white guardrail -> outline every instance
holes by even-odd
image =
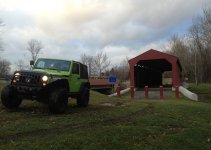
[[[127,88],[127,89],[122,90],[121,89],[120,94],[123,94],[131,90],[129,89],[131,88]],[[110,97],[117,96],[117,93],[112,93],[114,94],[108,95]]]
[[[183,95],[192,100],[197,101],[198,101],[198,95],[194,93],[193,93],[182,86],[181,87],[180,85],[179,90]]]
[[[187,89],[182,86],[180,86],[179,89],[180,93],[181,93],[186,97],[192,100],[197,101],[198,101],[198,95],[194,93],[193,93]],[[127,89],[122,90],[121,89],[120,94],[123,94],[131,90],[129,89],[131,88],[127,88]],[[118,93],[114,93],[110,95],[107,95],[110,97],[118,95],[116,94]]]

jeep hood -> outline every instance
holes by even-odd
[[[48,69],[33,69],[32,72],[37,72],[44,73],[57,76],[69,76],[69,72],[65,71],[52,70]]]

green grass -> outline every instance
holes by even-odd
[[[193,92],[199,94],[209,94],[207,93],[211,94],[211,84],[203,83],[197,85],[192,83],[190,84],[188,89]]]
[[[6,110],[0,103],[0,149],[4,150],[7,149],[58,149],[104,149],[108,150],[119,149],[138,149],[136,150],[145,149],[196,149],[207,150],[211,148],[211,103],[195,102],[183,99],[175,100],[131,100],[128,96],[120,98],[116,97],[111,98],[93,91],[91,93],[90,105],[86,108],[77,108],[74,100],[69,102],[69,107],[66,113],[59,115],[54,115],[50,114],[46,105],[33,101],[24,101],[20,108],[12,111]]]

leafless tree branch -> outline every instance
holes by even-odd
[[[43,48],[43,46],[41,42],[35,39],[30,39],[32,40],[28,41],[28,45],[27,49],[29,52],[31,56],[31,59],[34,61],[36,61],[38,57],[38,56]]]

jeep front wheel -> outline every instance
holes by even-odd
[[[22,100],[17,94],[17,92],[8,85],[9,86],[4,87],[2,90],[1,95],[1,99],[2,103],[5,107],[9,109],[13,109],[18,108],[22,101]]]
[[[89,88],[88,87],[84,87],[82,91],[77,97],[77,106],[81,107],[85,107],[88,106],[89,100]]]
[[[49,98],[49,110],[53,113],[62,113],[66,110],[68,102],[68,99],[67,90],[63,88],[59,89],[55,89],[51,94]]]

